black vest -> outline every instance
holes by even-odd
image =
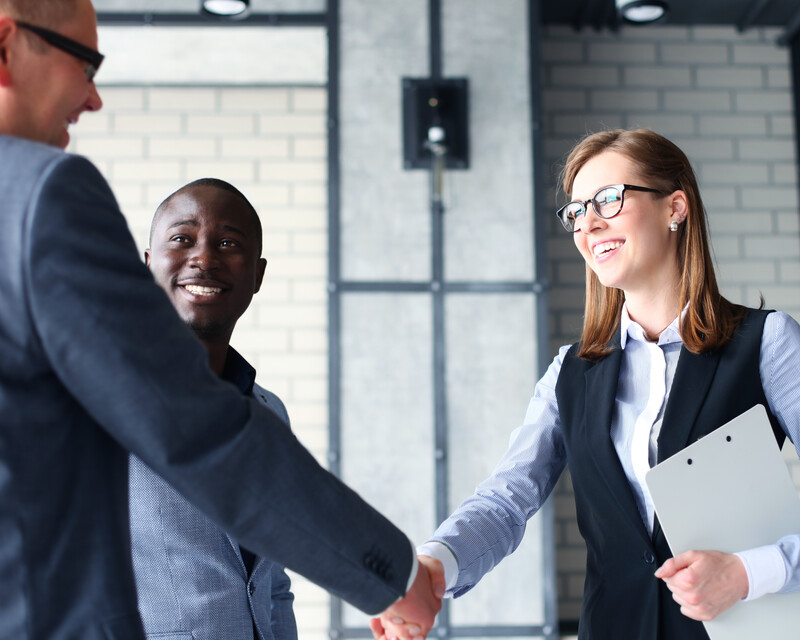
[[[664,583],[653,576],[656,569],[672,555],[657,520],[652,538],[641,519],[631,488],[609,434],[622,354],[618,333],[611,353],[596,364],[576,357],[577,345],[568,350],[555,388],[576,503],[578,525],[587,546],[587,566],[579,634],[580,640],[709,640],[702,624],[683,616]],[[735,337],[718,350],[696,356],[682,347],[658,442],[658,461],[664,460],[758,403],[766,407],[777,438],[782,445],[784,434],[768,407],[759,376],[760,344],[767,311],[751,310],[738,328]]]

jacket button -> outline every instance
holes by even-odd
[[[655,557],[654,555],[651,551],[647,550],[643,553],[642,558],[646,564],[651,565],[655,563]]]
[[[250,582],[248,586],[248,591],[251,596],[253,595],[256,589],[255,584],[252,582]]]

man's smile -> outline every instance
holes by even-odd
[[[197,295],[204,295],[202,296],[218,294],[222,292],[222,288],[187,284],[188,285],[183,285],[183,288],[190,293]]]

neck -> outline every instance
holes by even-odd
[[[209,355],[209,363],[212,371],[218,375],[222,374],[226,362],[229,344],[228,341],[212,342],[201,340]]]
[[[665,291],[659,295],[645,296],[626,295],[627,310],[631,318],[637,322],[644,330],[648,338],[652,340],[657,340],[659,335],[664,331],[681,312],[678,295],[667,295]]]

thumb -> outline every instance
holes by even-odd
[[[442,572],[432,573],[431,576],[431,584],[434,595],[439,599],[441,599],[445,596],[446,586],[443,570]]]
[[[666,579],[671,577],[692,563],[688,554],[684,553],[669,559],[655,572],[655,576],[660,579]]]
[[[443,566],[440,561],[429,556],[418,556],[419,562],[425,566],[429,573],[432,591],[436,598],[443,599],[446,589],[446,583]]]

